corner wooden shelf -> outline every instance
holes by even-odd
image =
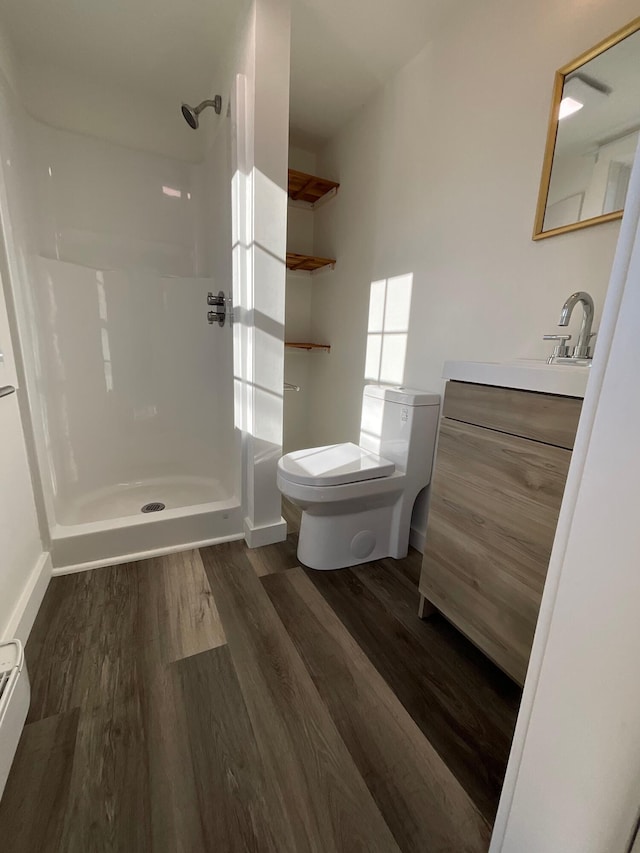
[[[288,341],[284,343],[286,348],[305,350],[317,350],[329,352],[331,347],[330,345],[313,343],[303,342],[290,342]]]
[[[336,194],[340,183],[292,169],[288,169],[288,195],[292,202],[301,202],[316,208],[319,202],[323,203]]]
[[[313,272],[328,267],[335,268],[336,259],[318,257],[320,256],[309,255],[287,252],[286,257],[286,266],[289,271],[300,271]]]

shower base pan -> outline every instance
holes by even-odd
[[[174,551],[242,538],[243,532],[240,504],[236,496],[230,496],[217,481],[194,477],[172,478],[167,477],[113,487],[92,493],[60,510],[61,523],[53,526],[51,550],[55,575],[160,555]]]

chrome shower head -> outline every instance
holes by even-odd
[[[192,107],[186,103],[182,103],[181,108],[182,115],[192,129],[198,129],[199,125],[199,115],[206,107],[213,107],[218,116],[222,109],[222,99],[220,95],[216,95],[213,99],[209,99],[202,101],[197,107]]]

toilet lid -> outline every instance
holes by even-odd
[[[353,483],[388,476],[395,471],[394,463],[369,451],[363,449],[352,443],[339,444],[296,451],[285,455],[277,462],[281,475],[291,482],[308,485],[326,486]]]

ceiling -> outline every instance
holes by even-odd
[[[388,78],[424,46],[446,6],[452,6],[451,0],[316,0],[293,0],[292,18],[290,124],[292,132],[292,141],[305,147],[312,147],[335,134],[356,109],[362,106]]]
[[[22,60],[33,59],[125,89],[163,99],[195,101],[207,97],[218,57],[226,53],[238,19],[248,5],[248,0],[177,0],[173,3],[141,0],[2,0],[1,18]],[[334,134],[392,73],[417,53],[427,40],[435,18],[447,4],[445,0],[292,0],[291,101],[292,140],[311,148]]]

